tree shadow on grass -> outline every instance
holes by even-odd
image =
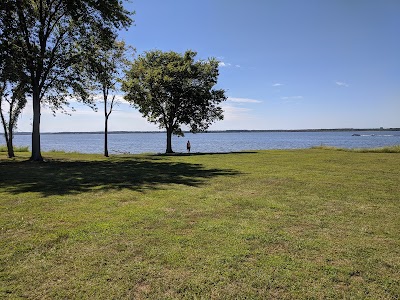
[[[200,186],[216,176],[231,176],[238,175],[239,171],[223,169],[207,169],[198,164],[175,162],[154,158],[138,158],[131,157],[97,161],[75,161],[53,160],[44,163],[24,162],[0,161],[0,189],[13,193],[38,192],[44,196],[76,194],[94,190],[109,190],[128,189],[138,191],[142,191],[162,188],[162,185],[171,184],[178,184],[190,186]]]

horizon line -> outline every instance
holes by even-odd
[[[301,132],[334,131],[400,131],[400,128],[388,128],[380,127],[378,128],[328,128],[306,129],[237,129],[215,130],[210,130],[197,133],[207,133],[240,132]],[[41,132],[41,134],[104,134],[104,131],[57,131],[55,132]],[[160,130],[158,131],[154,130],[142,131],[135,131],[127,130],[129,131],[119,130],[114,131],[108,131],[108,134],[138,133],[165,133],[165,130]],[[14,134],[25,135],[33,133],[29,131],[23,131],[19,132],[15,131]],[[188,130],[184,130],[183,133],[192,133]],[[4,132],[1,132],[0,134],[4,135]]]

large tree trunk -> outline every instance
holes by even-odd
[[[104,155],[105,157],[109,157],[108,148],[108,117],[106,113],[105,119],[105,123],[104,138]]]
[[[15,155],[13,147],[13,125],[11,124],[9,124],[9,128],[8,137],[7,143],[8,157],[11,158],[15,157]]]
[[[172,150],[172,129],[168,128],[167,129],[167,144],[166,153],[175,153]]]
[[[9,139],[7,143],[8,157],[11,158],[15,157],[14,149],[13,148],[13,144],[11,139]]]
[[[40,107],[40,103],[39,92],[37,91],[37,87],[35,88],[34,86],[33,99],[33,120],[32,141],[32,152],[30,160],[33,161],[43,161],[43,158],[41,154],[40,137],[40,112],[41,108]]]

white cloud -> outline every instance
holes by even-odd
[[[99,107],[99,111],[95,112],[91,108],[81,105],[75,112],[71,112],[71,115],[66,115],[58,112],[55,117],[52,115],[51,111],[47,108],[42,109],[41,120],[41,131],[44,132],[87,131],[100,131],[104,130],[104,115],[101,107]],[[110,116],[109,125],[109,130],[112,131],[120,130],[125,131],[150,131],[159,130],[157,125],[152,124],[142,117],[141,113],[127,104],[121,103],[113,112]],[[18,131],[23,131],[30,132],[32,129],[32,113],[30,110],[24,111],[21,118],[18,123]]]
[[[228,121],[239,120],[244,120],[249,118],[250,116],[249,112],[250,112],[253,110],[248,108],[243,107],[239,107],[223,104],[221,106],[224,112],[224,120]]]
[[[219,61],[219,66],[222,67],[229,67],[232,65],[230,63],[226,63],[221,61],[220,63]]]
[[[232,97],[228,97],[228,101],[238,103],[262,103],[262,101],[254,99],[244,98],[238,98]]]
[[[116,94],[115,97],[115,101],[119,102],[120,103],[128,103],[124,98],[122,94]],[[94,101],[98,103],[99,102],[103,102],[103,94],[94,94],[93,97]],[[67,100],[70,104],[75,103],[82,103],[73,98],[71,98]],[[112,101],[111,100],[114,95],[111,91],[110,94],[108,96],[108,101]]]
[[[228,97],[227,102],[221,103],[221,107],[224,112],[224,122],[216,122],[218,123],[212,127],[215,129],[222,129],[231,128],[235,129],[240,128],[245,128],[243,125],[254,119],[253,112],[255,110],[245,105],[247,104],[262,103],[262,101],[254,99],[246,98]]]
[[[58,112],[54,118],[51,111],[48,107],[42,107],[41,128],[42,132],[86,131],[102,131],[104,128],[104,117],[102,104],[98,102],[97,105],[98,111],[96,112],[87,106],[71,99],[71,106],[75,107],[77,111],[68,110],[72,115],[66,115]],[[247,98],[229,97],[225,102],[221,103],[225,118],[223,122],[216,122],[215,128],[232,129],[247,128],[248,124],[254,124],[254,113],[253,104],[262,103],[260,100]],[[150,123],[140,114],[138,110],[133,108],[119,95],[117,97],[121,102],[114,110],[110,117],[109,130],[111,131],[120,130],[155,131],[159,130],[158,126]],[[18,124],[18,131],[30,132],[32,129],[32,104],[29,100],[27,106],[23,112]]]
[[[348,84],[344,82],[336,81],[336,83],[335,81],[336,85],[345,87],[349,87],[349,85]]]
[[[299,100],[305,98],[302,96],[288,96],[284,97],[281,97],[282,100]]]
[[[284,85],[280,83],[276,83],[271,86],[276,87],[282,86]]]
[[[238,64],[233,65],[230,63],[222,61],[220,61],[219,64],[220,67],[231,67],[240,68],[242,67]]]
[[[227,105],[221,105],[222,109],[223,107],[224,112],[227,112],[231,114],[246,113],[250,111],[252,111],[252,109],[243,107],[239,107]]]

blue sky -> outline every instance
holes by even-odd
[[[400,127],[400,1],[396,0],[204,0],[135,0],[125,5],[128,9],[137,11],[134,16],[135,24],[127,31],[122,31],[120,35],[126,42],[136,48],[138,54],[154,49],[182,52],[188,49],[197,50],[199,60],[214,56],[221,61],[218,87],[226,90],[229,98],[223,105],[226,120],[213,124],[210,129],[216,130],[235,129],[275,129]],[[97,113],[76,104],[78,110],[70,116],[58,114],[55,118],[45,109],[42,114],[41,128],[43,132],[60,131],[103,131],[103,116],[100,105]],[[150,124],[124,102],[110,116],[110,130],[158,130],[157,126]],[[18,127],[18,131],[30,131],[31,106],[24,111]]]

